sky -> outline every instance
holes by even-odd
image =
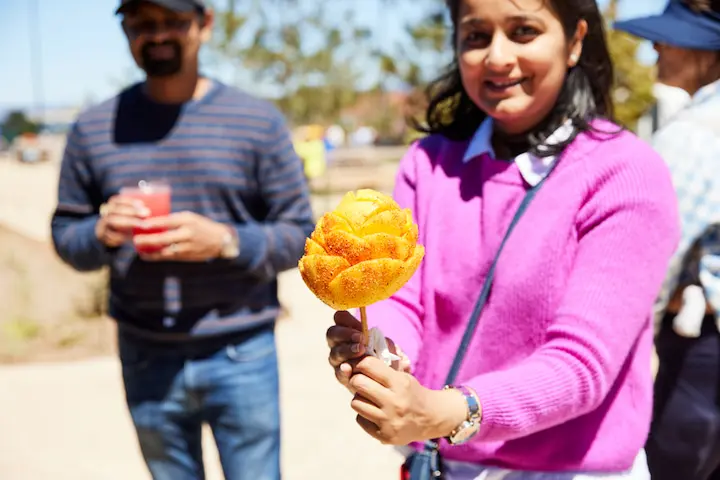
[[[130,56],[118,20],[113,14],[119,0],[0,0],[0,100],[0,111],[12,108],[27,108],[41,103],[48,107],[72,107],[110,97],[138,73]],[[658,13],[664,9],[667,0],[621,0],[620,18]],[[211,67],[205,71],[231,83],[235,77],[229,68]],[[645,45],[641,53],[642,60],[653,61],[652,49]],[[34,22],[33,4],[37,6],[39,22]],[[355,0],[367,6],[370,0]]]

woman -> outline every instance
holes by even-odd
[[[657,307],[661,323],[656,343],[659,360],[659,369],[655,387],[654,418],[647,446],[648,460],[653,479],[703,480],[720,478],[720,336],[717,328],[720,318],[720,144],[720,0],[702,1],[672,2],[663,14],[654,17],[635,19],[617,24],[617,28],[654,42],[658,55],[658,81],[668,86],[684,89],[692,98],[690,104],[653,137],[653,145],[669,165],[680,202],[682,233],[681,244],[673,258]]]
[[[352,403],[362,429],[385,444],[406,445],[439,438],[446,479],[512,479],[648,478],[643,449],[651,418],[652,306],[679,235],[675,198],[669,174],[660,157],[635,136],[610,122],[613,71],[604,36],[602,17],[594,0],[449,0],[448,5],[453,22],[455,59],[448,72],[432,85],[425,130],[431,135],[412,146],[400,165],[394,195],[400,206],[412,208],[427,253],[418,273],[393,298],[368,308],[370,326],[377,326],[404,351],[403,364],[394,370],[372,356],[363,357],[359,322],[347,312],[338,312],[327,334],[337,378],[355,394]],[[528,191],[537,193],[509,236],[496,266],[493,286],[451,389],[443,387],[476,302],[506,232]]]

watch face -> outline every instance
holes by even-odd
[[[456,432],[450,439],[452,444],[461,444],[466,442],[470,440],[479,430],[479,425],[478,423],[466,421],[461,426]]]
[[[231,234],[227,234],[227,235],[224,239],[220,255],[221,258],[226,259],[232,259],[236,258],[239,254],[239,250],[238,245],[235,239]]]
[[[225,247],[224,246],[222,253],[222,257],[226,259],[232,259],[238,256],[239,252],[237,248],[233,245],[231,244]]]

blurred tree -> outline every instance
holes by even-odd
[[[423,86],[432,78],[438,75],[451,58],[447,12],[444,0],[363,0],[362,8],[378,8],[376,22],[372,28],[358,21],[359,2],[352,0],[339,0],[330,5],[326,2],[301,2],[290,0],[227,0],[226,7],[217,12],[218,30],[215,37],[214,50],[251,73],[253,82],[278,98],[279,105],[294,123],[326,123],[339,120],[342,111],[367,97],[360,94],[383,92],[400,89],[409,92],[409,113],[420,111],[424,106]],[[613,96],[619,122],[631,128],[652,103],[652,68],[639,63],[637,59],[639,40],[608,28],[609,47],[616,66],[617,78]],[[605,12],[609,26],[616,16],[618,0],[610,0]],[[387,111],[377,111],[377,118],[368,121],[379,126],[388,124]]]
[[[253,83],[261,86],[263,91],[277,98],[280,106],[294,124],[304,123],[340,121],[340,113],[364,98],[362,94],[417,87],[429,79],[423,75],[423,64],[433,63],[433,55],[447,55],[441,46],[446,34],[442,24],[443,15],[442,2],[437,0],[414,0],[429,7],[434,14],[410,19],[399,16],[386,17],[402,3],[405,7],[408,0],[379,0],[362,4],[368,8],[377,7],[382,19],[372,28],[358,20],[358,2],[341,0],[328,6],[327,2],[300,2],[284,0],[248,0],[241,2],[226,0],[225,7],[217,10],[217,29],[213,44],[215,52],[249,72]],[[398,35],[392,35],[381,25],[385,20],[393,22],[393,32],[399,19],[405,23]],[[372,122],[385,123],[384,112],[377,112],[380,117]]]
[[[617,17],[618,0],[610,0],[604,12],[607,23],[609,50],[615,66],[615,84],[613,92],[613,97],[616,117],[619,123],[630,129],[635,129],[639,119],[652,105],[655,101],[652,91],[654,80],[654,67],[642,64],[638,59],[638,50],[642,41],[637,38],[611,28],[612,23]]]
[[[22,111],[16,110],[9,112],[0,126],[1,126],[2,135],[8,143],[12,142],[16,137],[25,134],[30,133],[37,134],[41,129],[41,125],[29,119]]]
[[[331,23],[323,14],[323,2],[289,2],[281,0],[258,0],[239,2],[228,0],[226,9],[220,10],[217,15],[218,27],[214,48],[223,56],[242,66],[250,75],[253,84],[261,86],[263,91],[277,98],[280,107],[293,123],[300,124],[326,121],[337,117],[342,110],[356,101],[358,88],[356,65],[349,61],[353,49],[346,46],[357,47],[370,32],[366,29],[362,29],[352,25],[352,18],[345,17],[342,22]]]

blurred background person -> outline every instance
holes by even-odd
[[[284,118],[274,106],[200,74],[198,56],[201,45],[210,38],[214,14],[199,0],[124,0],[118,10],[134,61],[146,73],[146,79],[81,114],[70,132],[60,172],[58,205],[52,220],[52,240],[61,259],[81,271],[111,267],[109,314],[118,322],[119,350],[127,401],[143,455],[155,480],[198,480],[204,478],[201,447],[201,426],[206,421],[213,431],[226,479],[273,480],[280,479],[280,426],[278,377],[274,324],[279,311],[276,276],[281,271],[295,267],[313,225],[308,193],[301,162],[294,152]],[[170,182],[173,206],[170,213],[149,218],[150,205],[118,194],[122,188],[160,179]]]
[[[652,41],[658,53],[658,81],[664,85],[684,90],[691,99],[688,105],[675,113],[653,138],[653,145],[669,165],[679,200],[682,225],[682,239],[673,259],[657,305],[657,317],[660,323],[656,345],[660,364],[655,387],[654,419],[646,449],[653,480],[700,480],[720,478],[720,334],[717,329],[720,322],[720,0],[671,1],[662,15],[635,19],[617,23],[616,28]]]

